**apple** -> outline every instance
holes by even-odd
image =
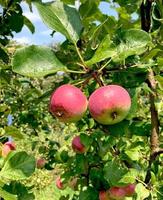
[[[110,125],[115,124],[123,120],[127,115],[130,109],[131,105],[131,99],[129,94],[126,89],[118,85],[110,85],[106,86],[103,86],[94,91],[91,95],[89,99],[89,103],[88,105],[91,116],[98,122],[105,125]]]
[[[100,191],[99,194],[99,200],[111,200],[109,196],[108,195],[108,191]]]
[[[80,136],[75,136],[72,141],[72,149],[77,153],[82,153],[86,152],[86,150],[85,146],[81,143]]]
[[[15,143],[10,141],[11,142],[7,142],[3,144],[2,149],[2,157],[7,157],[7,156],[11,151],[16,150],[16,146]]]
[[[36,163],[37,168],[41,169],[42,168],[45,166],[46,162],[45,158],[39,158]]]
[[[130,184],[126,186],[125,185],[124,189],[126,193],[126,196],[132,196],[135,192],[135,190],[136,184]]]
[[[83,116],[87,109],[88,102],[86,97],[79,88],[69,84],[66,84],[61,86],[54,91],[51,96],[49,110],[50,108],[50,112],[61,121],[67,123],[76,122],[80,120]]]
[[[59,177],[61,176],[57,177],[56,182],[56,187],[61,190],[63,190],[65,188],[61,180],[61,177]]]
[[[126,192],[123,187],[112,187],[108,190],[110,198],[117,200],[123,200],[125,198],[126,194]]]

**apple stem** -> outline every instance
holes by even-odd
[[[99,78],[100,73],[98,71],[94,71],[92,74],[92,76],[94,79],[95,80],[96,80],[100,87],[103,86],[104,86],[104,85],[103,81]]]

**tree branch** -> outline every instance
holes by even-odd
[[[146,30],[144,31],[149,32],[151,24],[151,14],[152,2],[154,2],[154,0],[147,0],[145,4],[144,1],[145,0],[143,0],[141,6],[140,6],[141,22],[141,26],[142,30]]]
[[[151,119],[151,134],[150,138],[151,152],[150,156],[149,163],[146,176],[145,178],[145,182],[147,185],[150,181],[151,177],[151,167],[153,162],[155,161],[156,157],[162,153],[162,149],[159,149],[159,124],[158,113],[155,106],[156,88],[156,82],[154,78],[154,73],[152,69],[150,69],[148,76],[148,84],[151,89],[153,92],[154,93],[150,93],[149,97],[150,101],[150,105]]]
[[[148,85],[153,92],[149,94],[150,105],[151,121],[151,129],[150,144],[151,150],[148,167],[147,172],[145,179],[145,183],[147,184],[150,182],[151,176],[151,167],[153,162],[155,161],[156,157],[162,153],[163,153],[163,150],[159,148],[159,122],[158,113],[155,106],[156,90],[156,82],[154,77],[154,73],[152,69],[150,69],[148,75]],[[141,26],[144,31],[149,32],[151,27],[151,13],[152,3],[155,1],[153,0],[146,0],[145,4],[143,0],[140,8],[141,18]]]

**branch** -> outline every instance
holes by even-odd
[[[100,87],[105,85],[104,84],[103,82],[99,77],[100,74],[98,72],[94,71],[92,74],[92,76],[97,83],[98,83]]]
[[[154,77],[154,73],[152,69],[150,69],[148,75],[148,85],[153,92],[149,95],[150,104],[151,122],[151,129],[150,144],[151,150],[148,167],[147,172],[145,179],[145,183],[147,184],[150,182],[151,176],[151,167],[153,162],[154,162],[158,155],[161,155],[159,154],[163,153],[163,150],[159,148],[159,122],[158,113],[155,106],[156,90],[156,82]],[[146,0],[145,4],[143,0],[140,8],[141,20],[141,26],[144,31],[149,32],[151,27],[151,13],[152,3],[155,1],[153,0]]]
[[[156,157],[162,153],[163,151],[162,149],[159,149],[159,124],[158,113],[155,106],[156,88],[156,82],[154,78],[154,74],[152,69],[150,69],[148,76],[148,84],[151,89],[153,92],[149,94],[150,103],[151,121],[151,127],[152,125],[151,132],[150,140],[151,146],[151,152],[150,156],[149,163],[146,176],[145,178],[145,182],[147,185],[150,181],[151,177],[151,166],[154,161],[155,161]]]
[[[147,0],[145,4],[144,1],[145,0],[143,0],[141,6],[140,6],[141,22],[141,26],[142,30],[146,30],[144,31],[149,32],[151,25],[151,14],[152,2],[153,4],[154,0]]]
[[[152,70],[152,68],[149,72],[148,77],[148,84],[151,89],[154,92],[149,94],[151,95],[149,96],[150,100],[150,107],[151,117],[151,121],[152,127],[150,140],[151,144],[151,153],[154,154],[157,150],[159,147],[159,124],[158,113],[155,106],[156,88],[156,83],[154,78],[154,74]]]

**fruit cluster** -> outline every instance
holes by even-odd
[[[113,199],[118,200],[122,200],[126,197],[129,197],[133,195],[134,194],[136,185],[134,184],[129,184],[129,185],[121,187],[111,187],[109,190],[105,191],[101,191],[99,194],[99,200],[109,200]]]
[[[88,100],[81,90],[76,87],[69,84],[65,84],[56,89],[53,93],[50,100],[50,112],[61,121],[67,123],[76,122],[80,120],[83,116],[86,111],[88,106],[91,116],[99,123],[105,125],[110,125],[115,124],[123,120],[127,115],[130,109],[131,105],[131,99],[129,93],[122,87],[118,85],[113,85],[103,86],[94,91],[91,95]],[[132,196],[135,191],[135,184],[130,184],[123,187],[112,187],[106,191],[100,191],[99,196],[99,200],[119,199],[123,199],[127,196]],[[81,154],[87,151],[86,147],[82,143],[79,136],[75,136],[72,141],[72,148],[76,153]],[[65,187],[60,176],[56,180],[56,185],[58,189],[64,189]],[[75,180],[75,184],[77,183]],[[73,184],[74,187],[74,181]]]
[[[122,87],[118,85],[110,85],[101,87],[94,91],[91,95],[88,102],[86,97],[79,88],[69,84],[65,84],[56,89],[53,93],[50,100],[50,112],[61,121],[66,123],[75,122],[79,121],[83,116],[86,111],[88,106],[91,115],[97,122],[105,125],[109,125],[117,123],[123,120],[127,115],[130,109],[131,103],[131,99],[127,91]]]

